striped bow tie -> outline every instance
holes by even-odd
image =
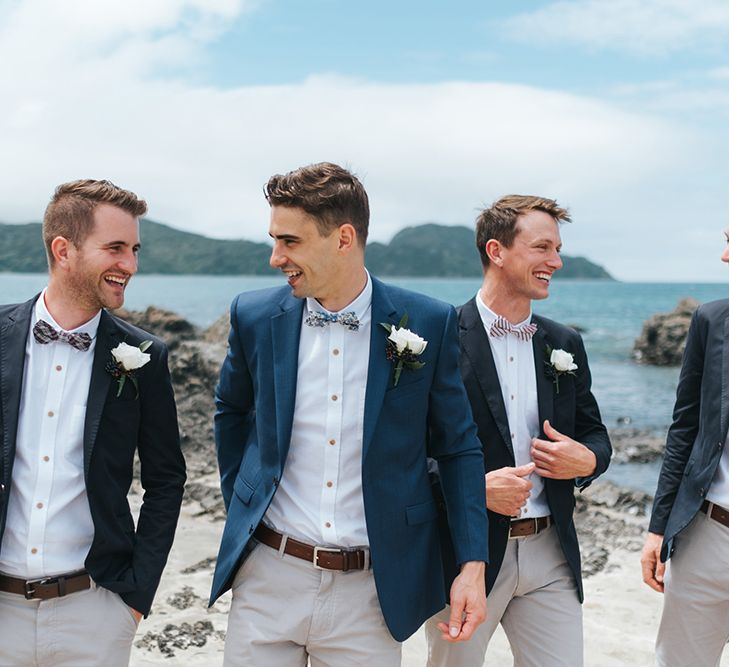
[[[318,311],[311,311],[304,322],[309,326],[314,327],[322,327],[327,326],[331,323],[337,323],[342,325],[351,331],[358,331],[360,324],[355,312],[349,311],[336,314]]]
[[[62,341],[67,343],[76,349],[82,351],[88,351],[92,340],[89,334],[85,333],[68,333],[64,331],[58,331],[52,325],[41,319],[33,326],[33,334],[36,341],[40,344],[46,344],[57,341]]]
[[[513,325],[507,320],[501,316],[498,316],[489,329],[489,336],[496,338],[501,338],[509,333],[515,335],[519,340],[526,341],[530,341],[537,330],[537,325],[534,323],[522,324],[517,326]]]

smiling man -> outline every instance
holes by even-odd
[[[105,310],[122,307],[126,285],[136,272],[140,245],[138,217],[146,212],[146,202],[106,181],[82,180],[59,185],[45,212],[43,232],[49,267],[49,283],[42,293],[24,304],[0,306],[0,396],[3,439],[0,493],[0,665],[89,667],[100,665],[119,667],[128,664],[132,643],[140,618],[148,613],[173,539],[186,475],[179,443],[175,405],[163,342],[115,317]],[[136,528],[127,502],[136,451],[139,457],[144,497]]]
[[[478,428],[486,468],[485,487],[488,513],[490,561],[486,581],[490,616],[467,645],[450,645],[439,640],[450,612],[448,608],[428,621],[429,667],[470,667],[483,664],[488,643],[497,625],[501,622],[511,645],[515,665],[522,667],[579,667],[583,663],[580,558],[573,517],[575,485],[582,489],[607,468],[612,450],[591,389],[591,379],[583,343],[577,331],[532,313],[531,301],[548,298],[552,275],[562,267],[559,224],[570,219],[567,211],[551,199],[531,196],[509,195],[497,201],[477,218],[476,240],[485,277],[475,298],[459,308],[462,375]],[[443,530],[445,553],[451,549],[449,531]]]
[[[364,261],[369,219],[368,196],[359,180],[337,164],[321,163],[271,177],[265,189],[271,212],[269,231],[274,243],[270,263],[287,277],[289,286],[239,295],[232,304],[229,348],[216,393],[215,431],[223,495],[228,513],[214,579],[211,602],[231,587],[233,591],[224,659],[225,666],[302,666],[343,667],[367,664],[389,667],[400,664],[400,643],[445,603],[436,509],[428,476],[428,456],[439,459],[459,569],[450,592],[453,609],[446,641],[466,641],[485,616],[484,566],[488,528],[483,500],[483,460],[459,371],[455,309],[444,303],[382,283],[367,272]]]

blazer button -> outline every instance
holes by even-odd
[[[252,524],[249,528],[249,534],[252,534],[254,531],[254,527]]]
[[[699,494],[702,498],[703,497],[706,495],[706,489],[704,489],[703,487],[699,489]]]
[[[273,477],[273,484],[276,488],[279,484],[279,481],[278,477]]]

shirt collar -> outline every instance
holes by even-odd
[[[45,301],[45,297],[47,289],[45,287],[35,304],[34,317],[31,326],[35,325],[36,322],[42,319],[55,328],[60,331],[65,331],[68,333],[87,333],[92,339],[96,336],[101,316],[101,310],[98,311],[95,316],[85,323],[74,329],[70,330],[66,330],[58,324],[48,310]]]
[[[372,300],[372,283],[369,272],[365,269],[367,280],[365,287],[355,299],[349,304],[338,311],[329,311],[325,308],[315,299],[311,297],[306,297],[306,313],[316,311],[334,314],[345,312],[353,311],[360,321],[361,321],[370,308]]]
[[[483,324],[487,332],[490,330],[491,326],[499,316],[499,315],[495,313],[487,306],[486,306],[481,297],[479,289],[476,295],[476,305]],[[513,324],[517,326],[529,324],[532,318],[531,309],[526,319],[521,322]]]

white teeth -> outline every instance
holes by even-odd
[[[533,275],[539,279],[546,280],[548,283],[551,279],[551,275],[547,273],[536,273]]]
[[[287,277],[292,278],[290,277],[295,277],[301,274],[301,272],[299,271],[284,271],[284,273]]]
[[[126,279],[120,277],[114,276],[106,276],[105,278],[108,282],[112,282],[121,285],[125,285],[126,283]]]

